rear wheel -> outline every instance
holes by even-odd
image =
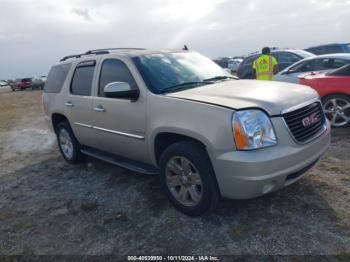
[[[349,125],[350,123],[350,97],[345,95],[339,94],[335,94],[327,97],[323,99],[323,105],[325,114],[327,118],[330,122],[333,128],[334,127],[344,127]]]
[[[68,122],[64,121],[59,123],[58,124],[56,128],[56,132],[58,144],[60,151],[65,160],[70,163],[80,163],[83,158],[83,157],[80,151],[80,146],[74,135]]]
[[[215,177],[215,175],[206,151],[201,146],[194,142],[190,141],[185,141],[176,143],[168,147],[161,156],[160,162],[161,176],[162,184],[169,199],[177,209],[186,214],[192,216],[198,216],[211,209],[215,208],[219,201],[220,196]]]

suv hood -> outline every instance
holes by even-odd
[[[274,81],[240,80],[233,80],[231,81],[225,81],[189,89],[187,90],[166,94],[166,96],[171,97],[190,100],[212,104],[227,107],[234,109],[251,108],[261,108],[271,115],[279,115],[284,110],[308,101],[319,97],[316,91],[308,87],[300,85]]]

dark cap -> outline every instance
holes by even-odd
[[[264,47],[262,50],[262,54],[270,54],[271,51],[269,47]]]

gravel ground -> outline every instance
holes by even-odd
[[[226,254],[267,254],[271,255],[278,254],[298,255],[313,254],[346,255],[350,253],[350,138],[349,129],[332,130],[332,144],[327,153],[320,162],[307,176],[296,183],[278,192],[257,199],[246,201],[223,201],[216,211],[197,218],[190,218],[176,211],[165,198],[156,177],[135,174],[106,163],[89,158],[82,165],[70,165],[64,162],[57,148],[54,135],[50,133],[45,125],[41,106],[41,91],[27,91],[23,92],[0,92],[0,254],[120,254],[146,254],[150,255],[161,254]]]

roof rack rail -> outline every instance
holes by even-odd
[[[70,55],[64,57],[59,61],[61,62],[71,58],[79,58],[86,55],[96,55],[109,54],[109,52],[107,51],[88,51],[88,52],[80,54]]]
[[[104,48],[100,49],[96,49],[87,51],[85,54],[89,54],[100,51],[105,51],[120,50],[145,50],[145,48]]]
[[[145,48],[105,48],[103,49],[99,49],[89,50],[86,52],[81,54],[69,55],[64,57],[59,61],[61,62],[71,58],[79,58],[86,55],[98,55],[107,54],[111,53],[108,51],[117,50],[145,50]]]

